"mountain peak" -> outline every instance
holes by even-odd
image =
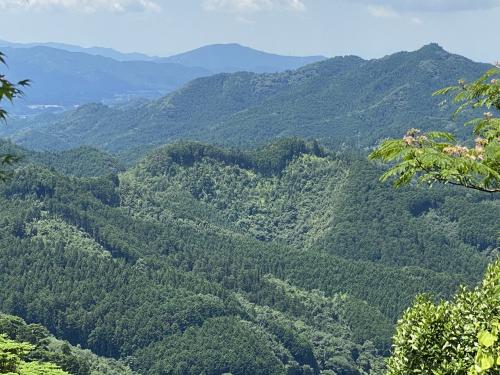
[[[425,45],[418,50],[416,52],[428,54],[430,53],[433,54],[449,54],[449,52],[447,51],[441,46],[437,43],[434,42],[429,44]]]
[[[197,49],[201,49],[220,48],[231,48],[246,49],[251,48],[242,45],[238,43],[214,43],[216,44],[207,45],[200,47]]]
[[[205,46],[173,56],[159,60],[161,62],[172,62],[191,67],[197,67],[202,66],[214,73],[228,72],[247,71],[262,73],[269,73],[296,69],[305,65],[327,59],[322,56],[284,56],[261,51],[236,43],[229,43],[225,44],[214,44]]]

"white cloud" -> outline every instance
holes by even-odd
[[[32,9],[65,9],[86,12],[95,12],[99,10],[103,10],[113,12],[120,12],[118,13],[137,11],[159,11],[160,7],[155,0],[0,0],[0,10],[5,9],[23,9],[27,10]]]
[[[202,4],[204,9],[208,11],[222,11],[238,13],[246,13],[263,11],[282,10],[305,11],[306,7],[303,0],[204,0]]]
[[[242,24],[247,25],[252,25],[256,24],[256,21],[252,19],[245,17],[241,16],[237,16],[239,17],[236,17],[236,21]]]
[[[368,6],[385,7],[392,9],[397,12],[443,12],[456,11],[479,10],[500,7],[500,0],[342,0],[351,3],[360,3]]]
[[[388,6],[378,5],[368,5],[367,8],[368,12],[375,17],[380,18],[396,18],[400,16],[394,9]]]
[[[421,18],[417,17],[412,17],[411,20],[412,23],[416,25],[420,25],[423,24],[423,20]]]

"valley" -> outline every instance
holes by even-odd
[[[209,44],[177,54],[150,53],[153,39],[158,52],[207,39],[228,16],[240,36],[265,31],[276,37],[282,24],[273,22],[260,31],[268,16],[292,17],[298,30],[308,23],[308,1],[201,1],[201,14],[186,23],[187,2],[170,15],[154,0],[104,2],[89,0],[82,9],[79,2],[0,2],[0,12],[33,11],[41,18],[63,14],[93,30],[103,19],[112,20],[98,40],[105,41],[118,32],[129,35],[111,48],[92,47],[92,37],[80,39],[85,47],[71,43],[69,23],[67,42],[0,42],[0,149],[0,374],[49,375],[406,375],[410,373],[449,375],[496,375],[500,364],[499,235],[500,127],[500,64],[479,63],[433,43],[383,56],[380,45],[375,58],[346,54],[331,58],[310,52],[322,38],[307,38],[301,49],[279,47],[279,55],[232,42]],[[339,1],[339,12],[352,7],[381,22],[410,23],[415,29],[424,22],[415,14],[444,14],[442,8],[387,5]],[[146,24],[164,32],[141,42],[141,52],[131,52]],[[211,27],[200,27],[207,18],[218,19]],[[183,27],[169,28],[182,18]],[[38,26],[38,17],[25,21]]]
[[[368,163],[362,154],[338,154],[298,139],[286,139],[251,152],[226,149],[195,143],[182,143],[157,149],[132,168],[118,174],[107,169],[108,156],[88,158],[95,150],[80,150],[80,177],[65,176],[65,160],[71,163],[71,154],[63,153],[56,158],[32,157],[0,191],[2,221],[0,238],[2,283],[11,287],[1,290],[0,310],[44,325],[57,336],[107,357],[121,358],[136,371],[145,374],[219,372],[245,373],[247,367],[260,374],[304,373],[382,374],[394,323],[418,292],[431,292],[440,297],[449,297],[460,284],[474,284],[480,277],[497,240],[494,217],[500,215],[498,201],[480,193],[466,196],[456,189],[436,187],[430,191],[416,186],[396,192],[378,184],[379,167]],[[478,233],[468,221],[486,223]]]

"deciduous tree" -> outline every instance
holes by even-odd
[[[466,374],[471,375],[500,373],[500,260],[496,260],[489,268],[481,286],[473,290],[464,289],[450,302],[442,302],[436,305],[429,297],[420,296],[413,307],[408,309],[399,323],[394,340],[394,352],[389,361],[389,375],[403,375],[412,373],[427,374]],[[459,81],[458,85],[437,91],[435,96],[458,92],[453,101],[460,104],[454,114],[485,108],[484,116],[468,122],[473,127],[475,138],[473,146],[458,143],[452,134],[443,132],[422,133],[417,129],[410,129],[403,138],[386,140],[369,157],[396,164],[380,177],[383,181],[394,177],[396,187],[409,183],[415,178],[425,183],[441,182],[490,193],[500,193],[500,119],[496,116],[500,110],[500,65],[498,64],[479,79],[471,83]]]
[[[2,105],[2,101],[7,101],[12,103],[15,98],[23,95],[22,88],[29,85],[29,80],[24,80],[14,83],[8,80],[4,74],[0,73],[0,121],[5,122],[8,114],[6,109]],[[17,160],[16,156],[9,154],[4,155],[0,155],[0,166],[4,167],[11,164]],[[5,55],[0,51],[0,65],[6,65]],[[0,180],[4,180],[7,175],[5,171],[0,169]]]

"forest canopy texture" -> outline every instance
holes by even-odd
[[[425,373],[439,362],[438,374],[475,372],[494,375],[498,359],[498,266],[492,263],[498,256],[498,219],[500,212],[497,196],[486,191],[497,188],[490,151],[499,137],[486,134],[497,117],[484,115],[485,127],[475,123],[484,153],[468,144],[467,153],[449,154],[441,144],[398,140],[397,151],[382,159],[405,164],[391,176],[409,183],[396,190],[378,180],[387,167],[367,160],[364,150],[324,149],[318,142],[294,137],[277,139],[253,149],[222,147],[191,141],[177,142],[155,149],[126,168],[115,156],[88,146],[58,151],[30,151],[7,141],[0,141],[0,154],[8,155],[18,162],[7,171],[9,179],[0,185],[0,286],[0,324],[0,369],[14,373],[93,374],[298,374],[352,375],[385,374],[388,368],[395,374],[407,374],[409,368]],[[432,168],[418,169],[419,150],[440,151],[447,163],[436,161]],[[189,100],[179,92],[155,104],[170,111],[172,102],[183,104],[179,116],[186,116]],[[329,67],[352,72],[351,58],[313,68],[313,87],[321,81],[316,74]],[[438,56],[447,63],[458,60],[433,46],[419,51],[419,56]],[[423,182],[448,180],[449,184],[436,184],[432,188],[410,183],[412,176],[431,173]],[[237,82],[229,88],[238,92],[246,86],[238,74],[208,80]],[[293,86],[307,80],[308,70],[284,74]],[[399,58],[411,62],[419,57],[405,54],[388,59],[394,68]],[[265,76],[248,77],[261,90]],[[469,344],[467,348],[455,343],[456,331]],[[221,105],[224,98],[200,96]],[[464,191],[459,182],[481,188]],[[421,292],[433,297],[419,297],[414,307],[407,310]],[[366,64],[379,70],[382,61]],[[199,81],[186,89],[191,90],[208,81]],[[457,173],[471,173],[463,182]],[[392,338],[397,321],[397,332],[392,349]],[[457,172],[443,175],[444,167]],[[142,155],[142,148],[128,162]],[[461,285],[467,288],[453,297]],[[238,103],[231,102],[230,113]]]

